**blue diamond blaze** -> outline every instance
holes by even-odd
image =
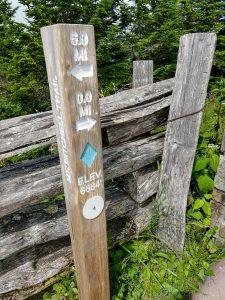
[[[96,157],[97,153],[96,149],[92,147],[88,142],[87,145],[86,145],[84,150],[80,158],[85,165],[89,168],[90,168]]]

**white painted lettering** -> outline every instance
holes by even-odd
[[[88,177],[86,176],[78,176],[77,179],[78,184],[81,196],[82,195],[84,195],[86,193],[88,193],[97,189],[98,188],[102,187],[103,183],[101,179],[100,178],[102,177],[101,170],[100,170],[98,171],[97,171],[90,173]]]
[[[85,32],[81,32],[80,35],[76,32],[71,32],[70,35],[70,41],[73,46],[87,46],[88,44],[88,34]]]
[[[87,62],[88,60],[87,53],[87,49],[83,47],[81,48],[75,48],[74,51],[74,61],[77,62]]]
[[[96,173],[94,172],[95,173],[90,173],[90,181],[96,180],[95,179],[95,177]]]
[[[77,32],[71,32],[70,35],[70,41],[73,46],[77,46],[79,42],[79,37]]]
[[[80,105],[79,108],[79,112],[80,118],[87,116],[90,116],[91,114],[91,105],[87,104],[89,105],[85,104],[87,105]]]
[[[82,104],[83,102],[83,93],[79,92],[77,92],[76,95],[76,100],[77,104]]]
[[[92,95],[91,91],[87,90],[89,91],[85,91],[84,95],[86,96],[84,96],[85,102],[83,103],[91,103],[92,101]]]
[[[71,183],[72,182],[71,173],[72,175],[70,164],[67,147],[67,143],[65,133],[63,116],[62,112],[62,108],[60,95],[59,88],[58,79],[56,75],[53,80],[53,84],[54,96],[57,114],[58,124],[58,128],[60,136],[60,141],[62,153],[63,162],[64,170],[65,175],[67,182]]]
[[[81,45],[86,46],[88,45],[88,34],[85,32],[81,32],[80,37],[80,41]]]
[[[100,172],[94,172],[96,173],[96,177],[99,179],[101,176],[102,178],[101,170],[98,171]]]
[[[85,91],[84,93],[78,92],[76,94],[76,101],[78,105],[84,104],[87,103],[91,103],[92,101],[92,95],[91,91],[87,90],[89,91]]]
[[[78,177],[78,186],[82,186],[84,183],[83,177],[81,176],[82,177]]]

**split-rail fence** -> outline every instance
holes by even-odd
[[[112,240],[112,244],[137,236],[150,222],[154,205],[153,196],[158,192],[158,199],[165,191],[158,191],[159,173],[158,163],[164,155],[165,162],[168,150],[164,150],[165,132],[152,134],[153,130],[167,123],[170,105],[169,128],[166,135],[166,144],[173,152],[169,154],[169,161],[173,163],[172,169],[174,173],[168,175],[167,164],[162,171],[164,180],[170,176],[171,186],[176,187],[176,176],[174,168],[179,169],[179,161],[183,158],[182,173],[186,181],[184,186],[179,187],[178,192],[184,195],[173,212],[174,222],[183,222],[183,214],[185,214],[186,202],[182,200],[187,196],[191,174],[189,170],[193,163],[201,118],[215,45],[215,34],[192,34],[181,38],[176,77],[152,84],[152,75],[143,76],[143,68],[152,71],[152,63],[138,62],[135,67],[133,88],[100,99],[100,109],[103,144],[104,179],[110,182],[110,187],[106,187],[106,208],[108,233]],[[0,170],[0,299],[23,299],[42,290],[58,280],[57,275],[67,273],[72,262],[72,257],[65,203],[63,199],[48,200],[63,193],[62,181],[58,155],[49,155],[3,167]],[[56,140],[52,112],[48,111],[6,120],[0,122],[0,160],[4,160],[12,156],[20,154],[39,147],[55,144]],[[193,142],[187,141],[188,145],[182,141],[179,145],[179,139],[195,137]],[[176,147],[167,143],[172,139]],[[189,163],[186,173],[183,165]],[[176,220],[176,215],[178,208],[181,212]],[[163,187],[163,178],[159,182]],[[177,145],[181,150],[177,152]],[[187,147],[184,152],[182,147]]]

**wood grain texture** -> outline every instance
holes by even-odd
[[[213,198],[211,201],[212,214],[211,218],[211,222],[210,226],[213,227],[217,227],[217,231],[215,237],[216,237],[216,241],[219,246],[224,248],[225,246],[225,192],[219,190],[215,188],[214,189],[213,194]]]
[[[163,149],[164,141],[164,134],[160,134],[152,137],[147,138],[138,140],[133,142],[125,143],[121,145],[107,148],[104,149],[104,161],[105,179],[111,179],[124,175],[137,170],[147,165],[152,164],[159,160],[161,158]]]
[[[132,199],[139,203],[142,203],[148,199],[152,196],[157,193],[158,187],[159,176],[159,172],[157,169],[157,165],[150,165],[134,172],[121,177],[119,181],[119,184],[123,189],[125,191],[132,197]]]
[[[33,160],[17,164],[0,170],[0,191],[1,195],[0,204],[1,209],[0,214],[1,217],[16,211],[39,201],[50,198],[63,193],[61,169],[59,164],[59,160],[57,156],[47,156],[47,157],[35,159]]]
[[[9,253],[5,259],[0,261],[0,294],[7,293],[14,291],[16,293],[20,290],[42,283],[63,270],[72,262],[72,253],[70,243],[68,226],[66,217],[62,220],[66,212],[65,206],[57,203],[58,210],[50,204],[46,204],[36,205],[32,211],[27,210],[11,216],[11,219],[5,222],[4,236],[1,237],[10,244],[7,246],[4,242],[4,247],[10,248],[11,243],[15,242],[17,246],[20,242],[20,251],[14,254]],[[110,211],[110,205],[114,206],[115,216],[108,215],[108,230],[115,244],[124,239],[129,239],[139,234],[150,222],[153,203],[148,204],[144,207],[135,207],[135,203],[124,193],[115,189],[113,197],[119,197],[124,194],[120,200],[113,198],[106,211]],[[44,233],[42,243],[38,245],[41,240],[41,235],[34,243],[35,237],[32,238],[30,243],[28,238],[34,231],[38,237],[37,227]],[[54,240],[47,232],[49,229],[54,238],[59,233],[58,239]],[[132,202],[135,208],[131,208],[128,202]],[[24,239],[24,229],[28,233]],[[124,209],[120,213],[121,205]],[[127,201],[126,206],[122,203]],[[42,215],[42,219],[37,217]],[[117,204],[113,203],[116,199]]]
[[[65,202],[64,200],[51,201],[53,202],[36,204],[24,209],[0,219],[0,258],[2,260],[12,255],[37,245],[62,238],[69,235],[68,219],[67,216]],[[106,190],[106,210],[107,220],[109,221],[127,213],[131,210],[135,209],[138,205],[123,191],[117,187],[111,187]]]
[[[144,202],[150,197],[154,195],[157,191],[158,185],[158,173],[156,169],[156,165],[148,166],[126,175],[120,178],[119,181],[120,186],[136,201],[140,203]],[[168,106],[164,106],[164,108],[156,113],[147,116],[137,120],[136,122],[129,122],[129,127],[127,127],[127,131],[122,131],[120,126],[116,126],[117,129],[114,133],[113,130],[108,129],[108,137],[110,143],[119,141],[122,135],[123,139],[126,133],[128,137],[131,131],[132,134],[141,134],[147,131],[149,131],[161,125],[167,121],[168,117],[169,106],[171,102],[171,97],[167,97],[168,101]],[[153,61],[136,61],[133,65],[133,87],[139,87],[144,85],[153,83]],[[142,105],[141,110],[143,114],[145,109]],[[110,132],[112,137],[110,139]]]
[[[157,195],[158,203],[161,207],[161,214],[158,227],[158,236],[173,248],[175,251],[182,252],[185,238],[185,218],[188,192],[195,153],[198,140],[199,130],[204,103],[207,93],[207,89],[215,47],[216,41],[216,35],[212,33],[198,33],[185,35],[181,37],[173,95],[173,99],[171,103],[166,135],[158,193]]]
[[[216,236],[218,244],[222,247],[224,247],[225,245],[225,175],[224,177],[225,171],[225,155],[223,154],[224,155],[220,155],[220,160],[218,168],[215,176],[214,183],[213,198],[212,196],[211,206],[212,210],[211,225],[213,227],[217,227],[217,234]],[[221,150],[223,150],[223,147],[221,147]]]
[[[12,291],[20,289],[25,289],[40,283],[54,276],[58,273],[62,271],[67,265],[71,264],[72,260],[72,256],[69,236],[66,238],[60,239],[54,242],[46,244],[41,244],[35,247],[31,248],[27,251],[23,251],[5,260],[0,263],[0,295],[4,297],[2,294]]]
[[[220,160],[219,164],[214,180],[214,184],[215,188],[221,191],[225,192],[225,155],[220,155]]]
[[[40,297],[40,293],[53,285],[58,282],[59,282],[59,278],[65,277],[71,273],[71,267],[69,264],[67,267],[63,269],[64,270],[60,272],[54,276],[47,280],[36,285],[32,286],[29,287],[25,289],[15,290],[11,292],[4,294],[1,296],[0,294],[0,299],[3,300],[19,300],[30,299],[30,297],[35,298],[33,299]]]
[[[170,100],[166,96],[171,95],[174,81],[174,79],[170,79],[164,81],[158,82],[150,86],[133,89],[100,99],[100,105],[101,127],[105,128],[110,126],[110,132],[116,131],[117,127],[113,128],[114,124],[116,126],[120,125],[120,129],[124,126],[123,132],[127,131],[128,125],[131,125],[132,121],[138,122],[139,131],[143,130],[144,127],[153,128],[155,117],[149,117],[150,126],[144,116],[152,114],[159,114],[162,119],[165,113],[160,114],[160,109],[165,110],[170,104]],[[14,155],[23,153],[30,150],[46,145],[50,145],[55,142],[55,129],[53,120],[52,111],[42,113],[38,113],[14,118],[6,120],[0,121],[0,142],[2,146],[0,150],[0,161]],[[125,138],[121,137],[121,140],[127,140],[127,136],[131,138],[133,133],[135,137],[138,133],[133,128],[130,134],[125,133]],[[143,118],[144,125],[141,124],[143,120],[138,120],[138,118]],[[160,99],[165,97],[165,99]]]
[[[149,105],[141,106],[130,111],[126,113],[120,112],[120,119],[113,119],[114,126],[107,127],[107,136],[109,145],[116,145],[126,141],[130,140],[135,137],[141,135],[150,131],[166,123],[168,119],[169,107],[171,101],[171,97],[166,97],[155,102]]]
[[[0,191],[1,195],[0,200],[0,217],[17,211],[41,200],[48,199],[63,193],[62,177],[59,162],[57,155],[51,155],[44,157],[35,159],[19,163],[0,169]],[[144,166],[155,162],[160,159],[163,151],[163,137],[157,136],[153,139],[149,138],[127,143],[123,145],[110,147],[103,149],[104,175],[106,180],[121,176]]]
[[[133,61],[133,88],[135,88],[149,84],[152,84],[153,82],[153,61],[151,60],[139,60],[137,61]]]
[[[92,214],[97,210],[97,206],[100,200],[104,201],[104,187],[102,153],[102,146],[98,92],[97,71],[94,34],[94,28],[90,25],[78,25],[58,24],[42,28],[41,33],[43,44],[49,84],[54,121],[58,145],[67,210],[74,261],[76,266],[77,277],[80,299],[86,300],[97,299],[109,299],[109,285],[107,239],[105,212],[104,208],[95,218],[89,219],[84,217],[84,209],[86,202],[98,196],[98,203],[91,207]],[[92,181],[92,185],[86,182],[86,178],[90,179],[98,173],[98,186],[96,176]],[[86,192],[81,193],[81,184]],[[93,126],[86,125],[90,123],[90,119]]]
[[[213,201],[216,202],[220,203],[221,205],[225,206],[225,192],[222,191],[217,189],[218,188],[214,188],[212,196],[213,196]]]
[[[13,155],[19,154],[41,146],[50,144],[56,141],[55,134],[55,129],[54,125],[51,111],[47,112],[13,118],[8,120],[0,121],[0,142],[1,144],[0,159],[4,159]]]
[[[221,147],[221,152],[223,152],[224,154],[225,150],[225,131],[224,129],[223,135]]]
[[[104,122],[107,120],[108,116],[113,115],[117,113],[121,110],[125,108],[132,108],[149,103],[170,95],[173,89],[174,82],[174,78],[173,78],[162,81],[153,84],[144,86],[139,88],[126,90],[116,94],[102,98],[101,97],[100,102],[102,121]]]

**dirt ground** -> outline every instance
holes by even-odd
[[[203,285],[202,285],[200,293],[199,293],[192,295],[191,300],[225,300],[225,259],[223,259],[213,264],[211,269],[215,272],[215,276],[209,277],[207,277]]]

